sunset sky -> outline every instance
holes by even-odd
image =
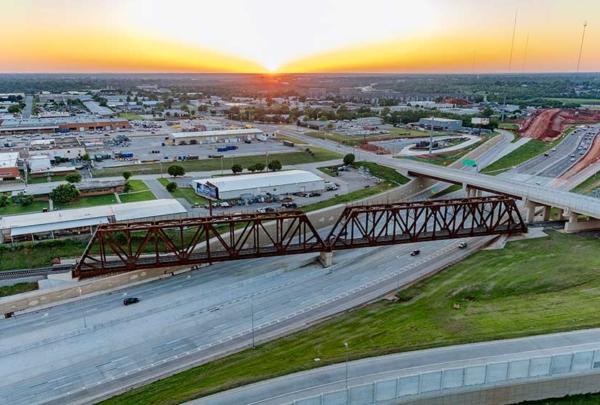
[[[508,72],[514,17],[517,12],[517,26],[510,72],[575,71],[583,23],[588,23],[580,71],[600,71],[600,0],[238,0],[0,0],[0,72],[411,72]]]

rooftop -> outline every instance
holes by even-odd
[[[0,153],[0,168],[10,168],[15,167],[17,166],[17,162],[19,155],[19,153],[15,152],[10,152],[6,153]]]
[[[263,134],[262,130],[255,128],[251,128],[249,129],[237,129],[215,130],[200,131],[190,132],[182,132],[172,133],[170,137],[177,139],[195,137],[210,137],[214,136],[237,135],[254,135]]]
[[[315,174],[304,170],[287,170],[289,171],[270,172],[254,174],[238,175],[227,176],[194,180],[195,183],[200,183],[204,184],[209,183],[218,187],[219,191],[230,191],[261,187],[275,187],[287,184],[312,182],[313,181],[323,181],[323,179]]]

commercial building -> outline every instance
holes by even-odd
[[[60,133],[124,129],[130,128],[129,120],[114,118],[103,118],[92,116],[70,116],[68,117],[42,118],[16,119],[6,120],[0,122],[0,135],[22,134],[45,133]]]
[[[0,243],[6,243],[22,241],[30,241],[59,238],[59,237],[91,234],[96,226],[107,223],[153,219],[172,219],[187,216],[187,210],[175,199],[160,199],[147,201],[74,209],[10,216],[6,216],[0,219]]]
[[[20,178],[20,172],[18,168],[18,163],[19,153],[15,152],[11,152],[7,153],[0,153],[0,181],[16,180]]]
[[[322,178],[310,172],[301,170],[290,170],[286,171],[242,175],[238,175],[201,179],[192,181],[192,186],[198,195],[215,199],[226,200],[270,194],[274,195],[291,194],[301,192],[321,191],[325,189],[325,183]]]
[[[48,139],[34,140],[31,141],[28,149],[30,157],[35,156],[47,156],[54,162],[56,158],[72,160],[73,159],[79,159],[86,154],[85,146],[77,137],[71,136],[67,136],[63,137],[60,137]]]
[[[234,129],[214,130],[191,132],[184,132],[172,133],[169,140],[172,145],[201,144],[207,144],[227,142],[241,142],[245,140],[253,140],[264,134],[260,129],[254,128],[248,129]]]
[[[442,130],[453,131],[457,131],[462,129],[462,121],[460,120],[451,119],[443,118],[430,117],[428,118],[421,118],[418,123],[422,127],[427,129]]]

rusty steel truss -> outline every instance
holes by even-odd
[[[476,198],[414,202],[346,207],[327,236],[322,237],[303,211],[285,211],[276,213],[228,215],[184,219],[108,224],[99,225],[73,271],[73,276],[81,278],[141,269],[206,264],[223,261],[317,252],[329,252],[335,250],[488,235],[521,233],[527,230],[513,198],[503,196],[493,196]]]

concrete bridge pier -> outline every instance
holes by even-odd
[[[331,251],[322,251],[324,252],[320,252],[319,261],[324,268],[327,268],[333,265],[333,252]]]
[[[535,211],[536,207],[535,203],[532,202],[528,200],[524,200],[525,219],[524,217],[525,222],[529,223],[530,224],[534,222],[535,218]]]
[[[564,230],[567,233],[572,233],[584,231],[589,230],[600,230],[600,220],[594,219],[580,220],[577,213],[573,212],[569,212],[567,217],[568,221],[565,223]]]

